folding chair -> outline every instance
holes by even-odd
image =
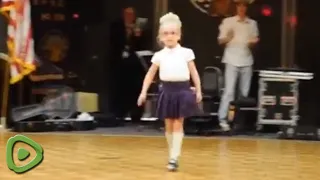
[[[158,81],[154,81],[149,89],[147,96],[147,99],[144,106],[144,110],[143,114],[141,118],[141,121],[148,122],[158,122],[158,118],[155,116],[156,111],[156,107],[159,93],[159,83]],[[147,72],[151,64],[151,58],[154,53],[151,51],[147,50],[143,50],[141,51],[137,51],[136,53],[139,58],[140,62],[142,66],[145,70]],[[126,117],[125,120],[131,120],[131,118],[130,117]],[[140,126],[139,130],[142,130],[145,126],[141,127]]]
[[[213,66],[209,66],[204,69],[204,71],[202,77],[202,84],[203,100],[201,104],[203,115],[215,116],[217,115],[217,111],[216,106],[219,104],[221,93],[222,95],[223,78],[221,70],[218,68]]]
[[[153,82],[147,95],[147,99],[144,107],[144,111],[143,115],[141,119],[143,121],[156,121],[159,119],[155,116],[156,112],[157,103],[159,92],[159,83],[157,82]]]
[[[188,118],[185,124],[186,133],[205,133],[213,130],[214,123],[213,122],[213,117],[217,116],[217,112],[221,93],[222,82],[223,78],[222,77],[222,73],[220,69],[216,67],[212,66],[209,66],[204,69],[201,80],[202,81],[202,85],[203,99],[201,103],[199,105],[198,113],[193,117]]]
[[[159,119],[155,117],[156,107],[158,96],[158,88],[159,84],[158,81],[154,81],[151,85],[150,89],[147,95],[147,99],[144,108],[144,112],[141,119],[143,121],[156,121]],[[140,60],[141,65],[143,66],[146,72],[147,72],[149,68],[151,65],[151,59],[150,59],[154,53],[152,51],[146,50],[142,50],[144,51],[137,51],[136,53],[138,56]],[[149,60],[148,58],[149,56]]]

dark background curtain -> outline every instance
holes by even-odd
[[[319,9],[320,1],[302,0],[297,0],[297,11],[298,21],[296,34],[295,53],[295,61],[296,65],[310,72],[314,72],[314,79],[310,81],[301,81],[301,90],[300,94],[301,102],[301,113],[302,118],[301,123],[310,124],[316,124],[320,125],[320,116],[319,112],[320,90],[320,56],[319,52],[320,42],[320,26],[318,25]]]

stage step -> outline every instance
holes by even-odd
[[[80,120],[80,121],[76,119],[62,119],[64,120],[56,119],[49,119],[51,120],[39,121],[25,121],[15,122],[14,124],[13,131],[16,132],[41,132],[62,131],[86,131],[93,130],[95,129],[97,125],[96,121],[92,120]]]

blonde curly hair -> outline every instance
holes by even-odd
[[[178,29],[181,29],[182,27],[182,23],[178,15],[175,14],[171,12],[168,13],[162,16],[159,20],[159,32],[157,38],[158,45],[161,47],[163,47],[163,44],[160,39],[161,30],[165,28],[170,26],[174,26]]]
[[[171,12],[170,12],[166,14],[161,17],[159,21],[160,27],[160,28],[165,26],[172,25],[177,26],[175,27],[180,28],[182,27],[182,23],[178,15],[175,14]]]

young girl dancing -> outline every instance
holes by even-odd
[[[182,24],[179,17],[172,13],[168,13],[160,18],[159,37],[160,42],[164,45],[163,49],[155,53],[152,59],[152,64],[144,80],[142,90],[138,100],[138,105],[141,106],[145,101],[147,96],[147,92],[159,68],[159,74],[162,85],[162,90],[158,100],[157,115],[160,119],[165,120],[165,133],[168,144],[169,152],[169,161],[167,168],[171,171],[177,170],[178,166],[178,159],[180,155],[183,137],[184,135],[183,126],[184,118],[192,116],[196,112],[198,103],[202,100],[202,96],[200,80],[194,61],[195,57],[193,50],[181,46],[179,43],[181,36],[181,30]],[[191,89],[190,82],[190,74],[195,86],[195,91]]]

